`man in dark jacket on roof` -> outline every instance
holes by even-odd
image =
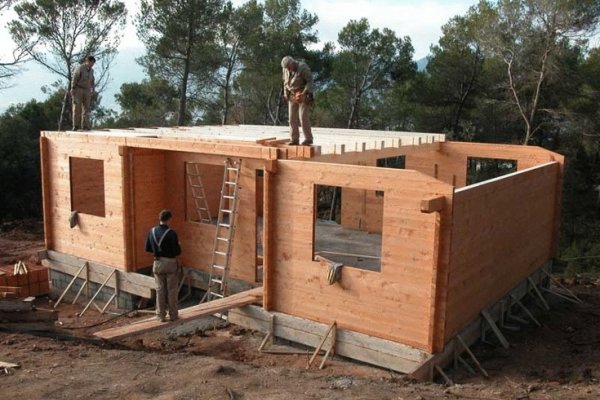
[[[70,93],[72,97],[73,108],[72,112],[73,126],[73,130],[83,129],[84,130],[90,130],[90,125],[89,116],[92,97],[95,89],[95,81],[93,67],[96,61],[93,56],[87,56],[81,64],[77,66],[73,74],[70,89]]]
[[[147,252],[153,253],[154,257],[153,270],[157,286],[156,291],[156,308],[157,318],[162,322],[166,322],[166,313],[168,304],[169,317],[172,322],[178,318],[178,283],[177,264],[176,257],[181,254],[181,249],[176,232],[169,227],[172,217],[171,211],[167,210],[162,210],[159,215],[159,225],[154,227],[149,231],[146,239],[145,250]]]
[[[307,64],[296,60],[289,56],[287,56],[282,59],[284,99],[288,102],[290,132],[291,140],[288,145],[299,145],[299,125],[301,124],[304,136],[304,140],[301,145],[313,145],[313,137],[310,122],[310,107],[313,101],[313,81],[311,71]]]

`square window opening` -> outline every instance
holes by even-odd
[[[481,158],[475,157],[467,157],[467,186],[488,180],[512,173],[517,171],[517,161],[509,159]]]
[[[99,159],[80,158],[76,157],[69,157],[71,199],[71,210],[79,213],[92,215],[101,217],[105,217],[105,193],[104,170],[104,161]]]
[[[314,213],[315,217],[313,235],[313,260],[323,259],[332,263],[342,263],[345,267],[349,267],[372,271],[381,272],[382,237],[381,233],[371,233],[360,228],[361,224],[354,220],[363,204],[359,202],[366,200],[364,194],[366,190],[362,189],[344,188],[337,186],[315,185],[314,190]],[[378,212],[382,213],[376,218],[382,218],[383,210],[383,205]],[[342,192],[347,193],[347,197],[343,203]],[[342,212],[347,214],[342,218]]]

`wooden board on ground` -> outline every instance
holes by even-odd
[[[179,311],[179,319],[173,322],[163,323],[159,321],[154,317],[129,325],[105,330],[94,333],[95,336],[107,340],[116,340],[148,332],[185,324],[186,322],[211,315],[220,312],[254,303],[261,303],[263,293],[262,286],[254,289],[236,294],[225,298],[212,301],[183,309]]]

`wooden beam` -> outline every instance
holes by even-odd
[[[44,236],[46,248],[53,248],[52,233],[52,225],[51,227],[52,215],[50,181],[49,148],[49,139],[43,135],[40,138],[40,157],[42,189],[42,202],[44,226]]]
[[[271,288],[272,284],[272,276],[271,272],[272,264],[272,247],[273,239],[271,236],[272,223],[271,218],[273,204],[272,199],[272,187],[273,173],[265,169],[263,177],[263,236],[262,240],[263,246],[263,285],[264,289],[263,294],[263,306],[266,311],[270,310],[273,305]]]
[[[129,272],[133,272],[135,267],[135,250],[133,234],[133,227],[132,222],[134,219],[133,206],[134,208],[132,185],[134,179],[132,165],[131,167],[132,159],[128,146],[119,146],[119,154],[122,158],[121,163],[121,178],[122,194],[123,216],[123,235],[125,258],[125,270]]]
[[[158,321],[155,317],[138,322],[133,324],[120,327],[112,328],[94,333],[94,335],[102,339],[109,340],[116,340],[144,333],[182,325],[192,320],[205,317],[220,312],[254,303],[261,302],[263,293],[261,287],[236,294],[231,296],[211,301],[183,309],[179,311],[179,318],[175,321],[165,323]]]
[[[88,262],[89,266],[89,281],[97,283],[102,283],[115,267],[108,266],[77,257],[49,250],[48,253],[48,259],[42,261],[43,265],[48,267],[53,270],[73,276],[77,273],[83,263]],[[117,272],[119,284],[119,290],[146,298],[150,298],[152,294],[152,290],[157,286],[153,277],[135,273],[129,273],[119,269]],[[108,282],[106,286],[114,288],[113,282]]]
[[[277,139],[276,137],[270,137],[268,138],[258,139],[254,142],[261,145],[267,144],[265,143],[269,142],[273,141]]]
[[[402,344],[344,329],[336,329],[335,354],[401,372],[408,373],[414,370],[429,358],[429,354],[421,350]],[[274,336],[316,348],[322,339],[323,332],[328,329],[328,325],[277,312],[267,312],[257,306],[248,306],[229,311],[229,322],[266,333],[272,330]]]
[[[444,207],[445,203],[445,196],[435,196],[421,200],[420,208],[422,213],[430,213],[437,212],[441,211]]]

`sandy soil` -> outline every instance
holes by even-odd
[[[103,315],[91,310],[79,319],[75,314],[82,309],[80,305],[60,305],[59,310],[60,326],[46,337],[29,333],[0,331],[0,361],[20,364],[18,369],[0,370],[0,399],[286,399],[464,399],[599,399],[600,392],[600,281],[586,280],[582,282],[567,282],[585,303],[578,305],[553,299],[550,312],[536,311],[536,315],[543,324],[541,328],[525,326],[518,332],[506,331],[511,346],[508,350],[488,344],[478,345],[473,349],[491,377],[471,376],[464,370],[448,371],[450,377],[458,384],[447,386],[437,383],[416,383],[399,374],[338,358],[328,362],[324,370],[306,369],[308,355],[279,355],[260,353],[256,350],[262,340],[261,334],[233,326],[220,328],[215,325],[187,336],[174,337],[161,333],[149,334],[114,344],[103,343],[90,339],[91,333],[98,329],[128,323],[147,316],[133,315],[119,317]],[[43,245],[39,233],[24,233],[13,230],[0,235],[0,264],[10,264],[19,259],[28,260]],[[52,302],[47,298],[37,298],[37,308],[52,308]]]

